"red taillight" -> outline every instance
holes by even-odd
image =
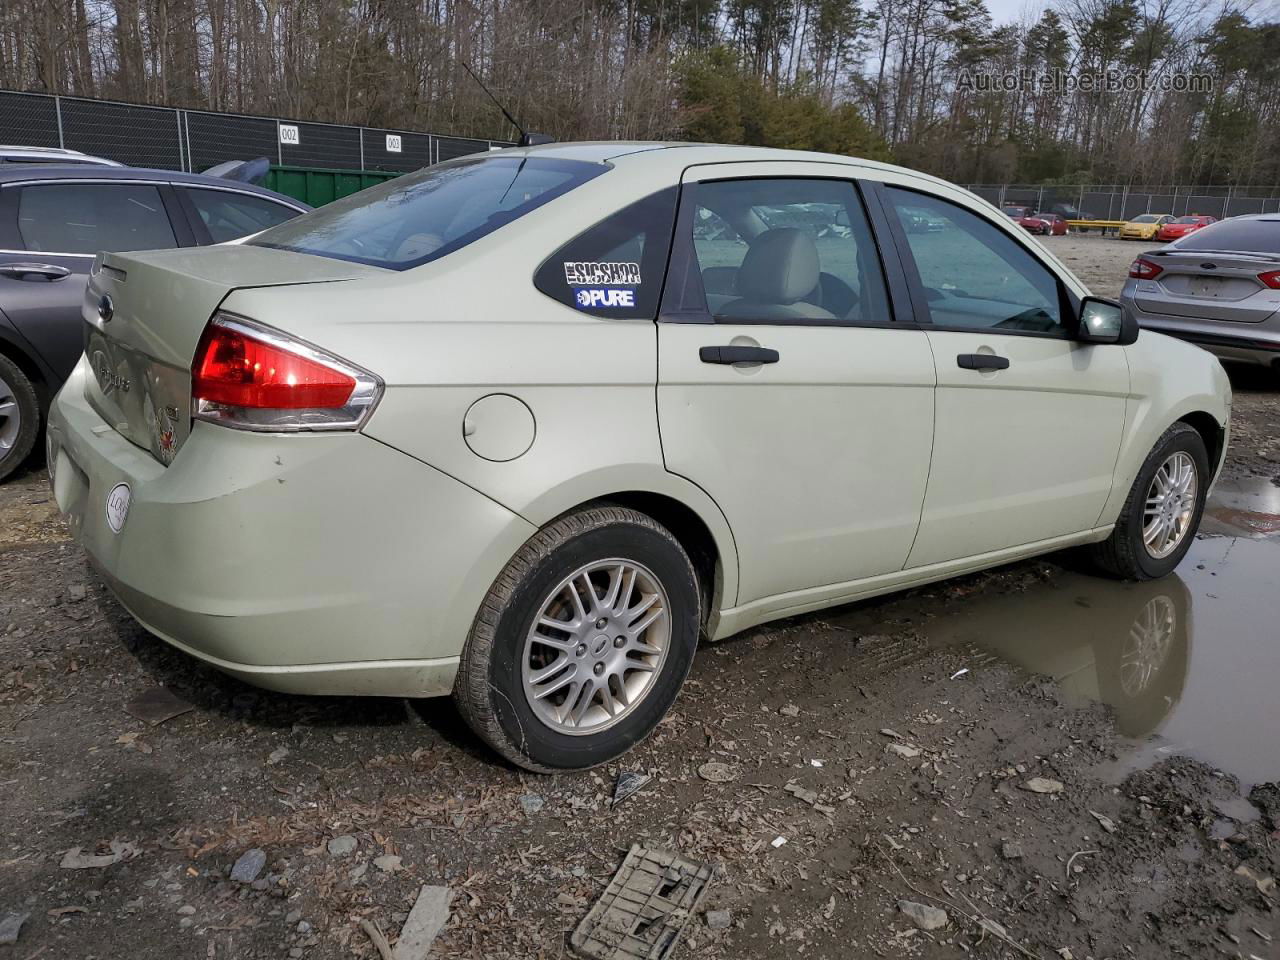
[[[1263,273],[1258,275],[1258,279],[1266,286],[1272,289],[1276,289],[1280,290],[1280,270]]]
[[[356,386],[355,378],[287,349],[261,341],[239,330],[215,323],[208,327],[198,349],[193,370],[193,396],[198,400],[238,407],[268,409],[338,408],[346,405]]]
[[[272,431],[355,430],[362,424],[382,394],[382,382],[368,371],[281,332],[235,315],[218,313],[208,325],[197,348],[192,367],[192,417],[246,430]]]
[[[1143,258],[1137,258],[1131,265],[1129,271],[1129,277],[1138,279],[1147,280],[1153,279],[1163,272],[1163,268],[1156,264]]]

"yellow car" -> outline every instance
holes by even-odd
[[[1151,241],[1156,239],[1159,229],[1166,224],[1171,223],[1174,219],[1171,215],[1163,214],[1145,214],[1126,222],[1120,227],[1119,234],[1121,239],[1133,239]]]

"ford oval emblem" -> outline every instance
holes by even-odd
[[[105,323],[110,321],[114,314],[114,305],[111,297],[105,294],[99,299],[97,310],[100,320]]]

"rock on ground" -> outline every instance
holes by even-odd
[[[948,923],[948,916],[945,910],[935,907],[908,900],[899,900],[897,905],[899,910],[919,929],[926,931],[930,931],[942,928]]]
[[[729,928],[732,923],[732,914],[730,910],[723,909],[721,910],[709,910],[705,915],[705,922],[708,929],[715,930],[724,930]]]
[[[355,851],[358,845],[355,837],[350,835],[344,835],[335,837],[328,841],[327,848],[330,855],[336,857],[341,857],[349,855]]]
[[[29,913],[9,913],[0,917],[0,944],[14,944],[18,939],[22,926],[29,917]]]
[[[241,855],[233,865],[230,875],[231,880],[240,883],[250,884],[254,882],[265,865],[266,861],[266,855],[264,851],[258,848],[254,848]]]

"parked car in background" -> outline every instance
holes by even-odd
[[[1007,204],[1002,208],[1004,213],[1029,232],[1040,235],[1046,235],[1050,233],[1051,227],[1048,221],[1033,213],[1030,206],[1012,205]]]
[[[264,189],[194,174],[114,166],[33,166],[0,164],[0,480],[17,468],[37,443],[48,405],[84,350],[81,308],[90,267],[98,250],[120,251],[205,245],[235,239],[287,220],[309,209],[302,203]]]
[[[1191,215],[1177,218],[1159,227],[1156,238],[1162,242],[1170,242],[1204,227],[1217,222],[1217,218],[1211,216]]]
[[[1062,236],[1068,234],[1068,226],[1065,218],[1058,214],[1053,213],[1037,212],[1034,217],[1047,225],[1047,230],[1043,233],[1047,235]]]
[[[0,170],[6,164],[44,165],[53,164],[80,164],[115,167],[124,166],[116,161],[83,153],[79,151],[69,149],[37,147],[14,145],[0,145]]]
[[[475,731],[511,762],[541,772],[587,768],[621,755],[652,731],[674,703],[703,635],[716,640],[768,621],[1076,545],[1112,576],[1146,580],[1170,573],[1188,550],[1227,444],[1230,386],[1221,365],[1200,349],[1139,329],[1116,303],[1096,298],[1044,247],[968,191],[902,168],[840,156],[748,147],[599,143],[512,149],[438,164],[342,199],[233,247],[104,255],[86,297],[87,352],[52,406],[48,445],[55,500],[106,581],[141,624],[181,650],[259,686],[310,693],[453,697]]]
[[[1232,217],[1201,228],[1164,247],[1145,252],[1133,261],[1121,295],[1122,302],[1132,311],[1141,326],[1198,344],[1224,360],[1269,366],[1280,371],[1280,213]]]
[[[1150,241],[1155,239],[1160,228],[1173,221],[1173,216],[1166,214],[1145,214],[1127,221],[1122,224],[1119,230],[1119,238],[1126,240],[1143,240]]]
[[[1081,209],[1072,204],[1066,203],[1056,203],[1051,206],[1050,211],[1061,216],[1066,220],[1094,220],[1103,219],[1092,213]]]

